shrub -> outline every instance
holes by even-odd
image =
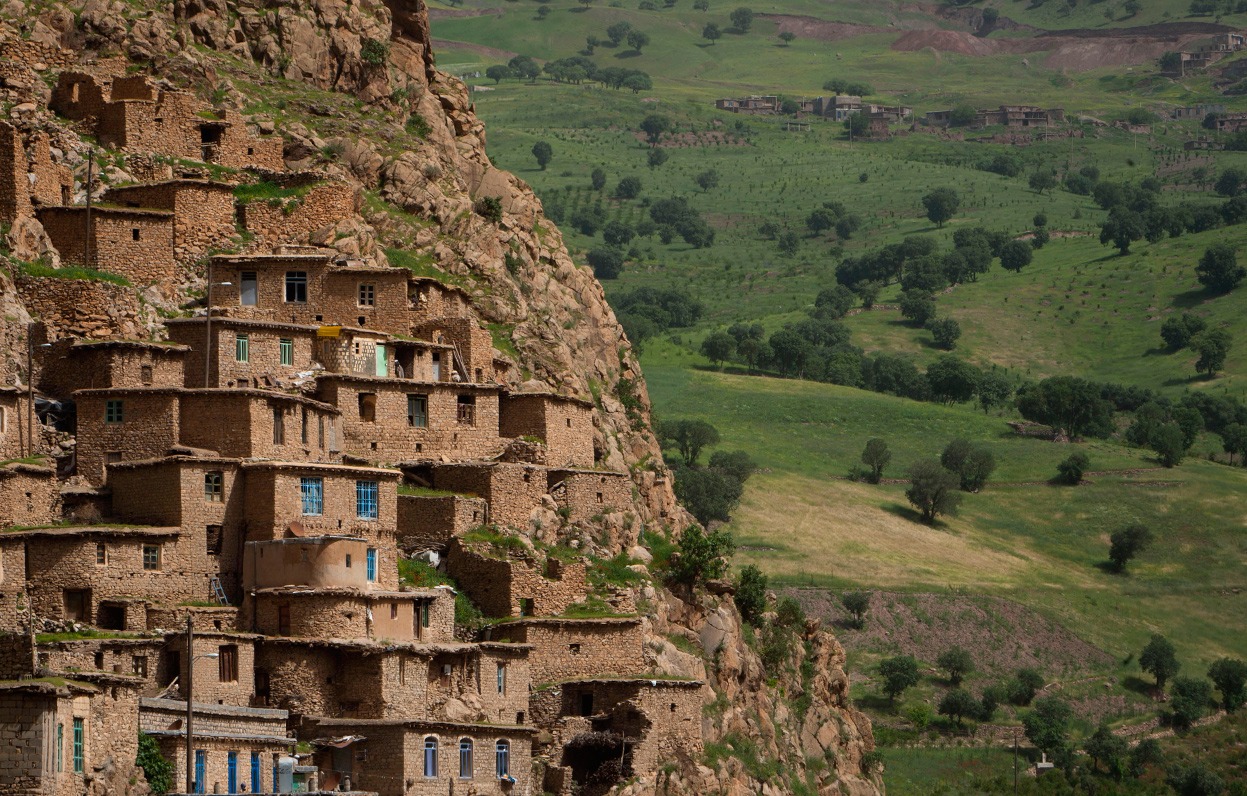
[[[1081,452],[1075,452],[1057,465],[1060,480],[1067,484],[1076,485],[1081,483],[1084,474],[1090,463],[1087,455]]]
[[[371,66],[383,66],[388,62],[390,54],[390,46],[389,42],[365,38],[362,43],[360,56],[362,61]]]
[[[484,197],[478,199],[474,206],[475,212],[487,220],[498,224],[502,219],[502,208],[500,200],[496,197]]]
[[[746,565],[741,571],[736,583],[736,590],[734,596],[735,603],[743,619],[752,623],[756,621],[766,609],[766,600],[767,578],[755,565]]]
[[[727,570],[728,560],[735,550],[735,543],[730,534],[719,530],[707,534],[698,525],[689,525],[679,539],[677,554],[672,556],[670,564],[670,574],[674,582],[694,587],[709,580],[723,577]]]
[[[162,796],[173,788],[174,769],[173,764],[162,756],[158,742],[153,737],[140,731],[138,738],[138,750],[136,760],[136,765],[143,770],[144,774],[152,793],[156,796]]]

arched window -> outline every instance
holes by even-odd
[[[438,743],[436,737],[430,736],[424,740],[424,776],[427,778],[437,778],[437,759]]]
[[[509,741],[505,740],[499,740],[496,745],[496,771],[499,778],[509,777]]]
[[[462,738],[459,743],[459,778],[464,779],[469,779],[473,778],[473,743],[471,739],[467,738]]]

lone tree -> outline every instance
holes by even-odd
[[[1022,718],[1027,738],[1039,749],[1051,757],[1059,759],[1065,757],[1068,750],[1070,726],[1073,716],[1072,710],[1066,702],[1054,696],[1049,696],[1036,700],[1033,710]]]
[[[945,222],[953,218],[959,206],[960,199],[956,191],[947,187],[942,187],[934,190],[922,197],[922,202],[927,212],[927,218],[941,228]]]
[[[1208,672],[1208,677],[1222,694],[1222,705],[1228,713],[1237,709],[1247,702],[1247,663],[1241,660],[1226,657],[1220,659],[1213,663]]]
[[[754,12],[749,7],[739,7],[731,12],[730,17],[733,27],[739,32],[743,34],[748,32],[754,19]]]
[[[917,662],[912,656],[904,655],[885,659],[880,662],[878,669],[882,680],[884,692],[892,702],[907,689],[919,683],[919,672]]]
[[[550,144],[544,141],[538,141],[533,146],[531,150],[541,169],[544,170],[553,157],[553,150]]]
[[[707,336],[703,341],[701,348],[701,353],[717,366],[731,359],[736,354],[737,342],[733,336],[724,331],[716,331]]]
[[[797,35],[791,31],[783,31],[778,34],[778,38],[782,41],[785,47],[789,46],[791,42],[797,38]]]
[[[497,85],[501,80],[510,78],[514,76],[513,71],[506,65],[496,64],[498,65],[492,65],[486,69],[486,77],[495,81]]]
[[[694,467],[703,449],[718,443],[720,438],[719,432],[713,425],[701,420],[677,420],[660,423],[659,434],[662,442],[674,444],[686,466]]]
[[[1197,352],[1198,358],[1195,365],[1197,372],[1204,374],[1211,379],[1224,365],[1232,344],[1232,339],[1228,331],[1222,328],[1216,328],[1207,330],[1196,335],[1191,341],[1191,348]]]
[[[695,179],[696,182],[703,192],[707,192],[712,189],[718,186],[720,179],[719,173],[714,169],[709,169],[698,174]]]
[[[855,626],[861,628],[864,624],[865,613],[869,608],[870,598],[871,596],[869,592],[857,591],[846,591],[841,596],[841,602],[844,607],[853,617]]]
[[[1207,248],[1195,270],[1199,282],[1209,290],[1216,293],[1226,293],[1234,289],[1247,274],[1247,268],[1238,264],[1235,247],[1224,243],[1216,243]]]
[[[1114,570],[1119,572],[1124,571],[1128,562],[1149,546],[1153,538],[1152,534],[1148,528],[1141,524],[1132,524],[1110,535],[1110,545],[1109,558]]]
[[[709,41],[712,45],[716,43],[717,39],[721,38],[722,32],[719,26],[715,23],[707,23],[703,29],[702,33],[702,37]]]
[[[1081,452],[1075,452],[1058,464],[1057,468],[1060,480],[1066,484],[1077,485],[1082,482],[1083,476],[1090,464],[1089,456]]]
[[[885,440],[878,438],[871,438],[867,443],[861,455],[861,461],[870,468],[868,479],[870,483],[877,484],[881,481],[884,469],[891,460],[892,455]]]
[[[955,514],[962,495],[958,492],[959,477],[935,461],[923,460],[910,465],[908,473],[911,483],[906,492],[906,497],[913,506],[920,511],[923,522],[932,523],[936,516]]]
[[[637,30],[633,30],[627,34],[627,41],[631,48],[637,52],[640,53],[644,47],[650,43],[650,37],[644,32]]]
[[[974,696],[964,689],[956,688],[946,693],[941,699],[938,706],[939,714],[952,718],[961,727],[963,717],[976,715],[979,711],[979,703]]]
[[[936,661],[937,666],[947,672],[950,683],[955,686],[959,686],[965,676],[975,670],[974,662],[969,652],[963,648],[958,646],[950,649],[940,654]]]
[[[653,146],[657,145],[662,135],[671,129],[671,123],[669,118],[660,114],[650,114],[643,119],[639,127],[646,135],[648,142]]]
[[[1013,272],[1019,272],[1024,267],[1032,262],[1034,248],[1023,241],[1013,240],[1005,244],[1001,249],[1000,258],[1002,267]]]
[[[1166,682],[1178,673],[1181,667],[1181,663],[1177,660],[1175,648],[1163,635],[1153,634],[1149,642],[1142,651],[1139,657],[1139,663],[1142,670],[1153,675],[1158,689],[1163,690]]]

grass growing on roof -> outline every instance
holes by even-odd
[[[104,282],[126,287],[133,285],[128,279],[120,275],[104,271],[78,266],[67,266],[60,268],[54,268],[43,263],[29,262],[17,262],[17,269],[19,273],[29,277]]]

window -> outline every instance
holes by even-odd
[[[428,400],[426,395],[420,395],[408,394],[408,424],[410,427],[423,428],[427,428],[428,424]]]
[[[140,228],[132,228],[132,241],[139,241],[141,238]]]
[[[63,741],[64,731],[63,723],[58,723],[57,727],[56,750],[56,770],[58,773],[63,771]]]
[[[286,636],[290,635],[291,630],[290,607],[288,604],[278,605],[278,635]]]
[[[151,385],[153,382],[153,366],[145,364],[140,366],[140,377],[142,385]]]
[[[306,407],[303,407],[301,411],[301,428],[300,439],[302,445],[307,445],[309,438],[308,413]]]
[[[249,362],[249,335],[245,334],[237,334],[235,340],[236,345],[235,350],[236,361],[244,363]]]
[[[288,271],[285,277],[285,301],[288,303],[307,303],[307,273],[303,271]]]
[[[251,792],[257,794],[262,792],[261,771],[261,756],[259,752],[251,752]]]
[[[123,453],[119,451],[110,451],[105,453],[105,460],[106,464],[121,462],[123,459]]]
[[[205,530],[206,552],[210,555],[217,556],[221,554],[223,543],[223,536],[222,525],[207,525]]]
[[[294,348],[293,339],[279,339],[279,360],[281,365],[290,366],[294,365]]]
[[[318,415],[317,420],[318,447],[323,451],[325,448],[325,426],[324,417]]]
[[[390,602],[390,616],[391,620],[396,620],[398,617],[398,604],[395,602]],[[400,674],[401,672],[401,661],[400,663]]]
[[[496,745],[496,769],[497,775],[500,779],[509,777],[509,742],[506,740],[499,740]]]
[[[457,398],[457,420],[461,425],[475,426],[475,396],[471,395],[459,395]]]
[[[472,758],[473,748],[473,743],[469,738],[463,738],[459,744],[459,778],[464,779],[473,779],[473,762]]]
[[[356,481],[356,518],[373,520],[378,519],[379,512],[378,503],[378,481]]]
[[[108,556],[107,545],[101,542],[96,544],[96,562],[97,566],[107,566],[108,562]]]
[[[375,306],[375,284],[360,284],[358,292],[358,304],[362,307],[370,307]]]
[[[85,726],[84,719],[79,717],[74,717],[72,726],[73,728],[73,748],[72,752],[73,768],[74,773],[80,774],[84,772],[85,734]]]
[[[146,655],[135,655],[132,660],[133,668],[133,674],[138,677],[142,678],[146,678],[148,673],[148,660]]]
[[[496,682],[497,688],[497,693],[500,695],[506,695],[506,665],[500,662],[497,666]]]
[[[238,645],[219,645],[218,653],[219,682],[238,682]]]
[[[240,277],[240,304],[244,306],[257,306],[258,281],[256,272],[241,272]]]
[[[123,422],[124,414],[123,400],[107,400],[105,408],[105,422],[108,424],[119,424]]]
[[[366,577],[368,582],[375,582],[377,579],[377,550],[374,548],[368,548],[366,555]]]
[[[229,751],[227,754],[227,793],[234,794],[238,793],[238,751]]]
[[[323,479],[318,477],[301,477],[302,514],[306,516],[320,516],[323,512]]]
[[[143,569],[155,571],[161,569],[161,553],[159,545],[143,545],[142,552]]]
[[[207,502],[220,503],[223,499],[223,471],[211,471],[204,474],[204,497]]]
[[[430,605],[427,601],[420,605],[420,619],[421,627],[426,629],[430,627]]]
[[[375,422],[376,408],[377,397],[375,393],[358,393],[358,409],[359,419],[365,422]]]
[[[352,555],[348,553],[349,554],[345,554],[345,568],[352,568]]]
[[[195,750],[195,773],[194,782],[196,794],[204,794],[206,790],[206,750]]]
[[[427,778],[437,778],[437,739],[431,736],[425,738],[424,745],[424,776]]]
[[[273,407],[273,443],[276,445],[283,445],[285,436],[284,431],[284,411],[279,407]]]

